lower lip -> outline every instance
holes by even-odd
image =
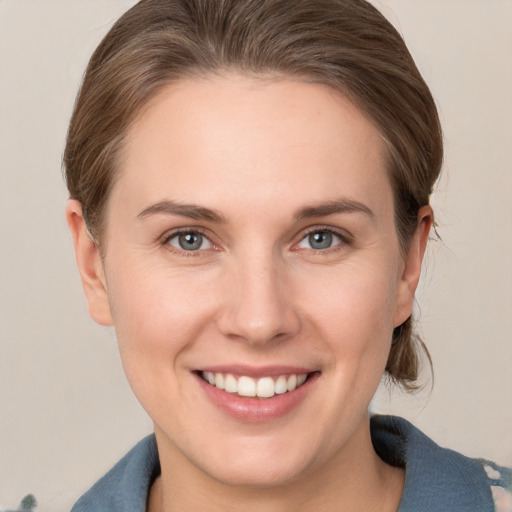
[[[309,375],[308,379],[304,384],[292,391],[289,391],[283,394],[277,394],[270,398],[244,397],[221,390],[204,381],[199,375],[196,375],[198,381],[204,391],[211,402],[228,415],[240,421],[251,423],[262,423],[280,418],[292,412],[302,401],[311,389],[318,377],[318,373],[314,373]]]

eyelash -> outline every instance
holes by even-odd
[[[197,257],[202,255],[205,250],[201,250],[189,251],[183,249],[179,249],[171,245],[170,242],[173,238],[188,234],[198,234],[202,236],[208,240],[213,247],[213,250],[218,250],[216,245],[206,233],[204,229],[197,227],[192,228],[185,228],[176,230],[170,233],[166,233],[161,240],[161,245],[171,252],[180,256],[191,257]]]
[[[335,236],[339,238],[341,242],[325,249],[303,248],[303,250],[316,255],[326,255],[341,249],[344,246],[351,246],[353,243],[352,237],[345,232],[340,231],[331,227],[323,226],[318,226],[307,229],[302,235],[299,241],[294,243],[292,247],[295,247],[311,235],[315,233],[327,233]],[[219,250],[216,245],[206,233],[206,231],[198,226],[193,228],[183,228],[164,235],[161,239],[161,245],[166,247],[166,249],[180,256],[191,257],[197,257],[202,255],[207,249],[189,250],[179,249],[171,245],[170,242],[173,238],[188,234],[198,234],[204,237],[209,241],[213,248],[208,250]]]
[[[321,256],[326,255],[339,250],[344,246],[352,246],[353,242],[352,237],[347,233],[328,226],[314,226],[316,227],[309,228],[301,237],[299,241],[294,244],[295,247],[311,235],[317,233],[327,233],[335,236],[339,238],[341,242],[333,245],[325,249],[304,248],[303,250],[307,251],[310,253]]]

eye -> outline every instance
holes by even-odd
[[[170,236],[167,240],[166,243],[177,249],[190,252],[209,249],[213,247],[212,242],[205,236],[201,233],[196,231],[188,231],[186,232],[180,232]]]
[[[310,232],[299,242],[298,247],[300,248],[318,250],[323,250],[331,248],[338,245],[343,242],[342,237],[333,232],[328,230],[323,229]]]

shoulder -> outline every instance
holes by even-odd
[[[511,469],[499,466],[489,460],[480,459],[479,461],[487,477],[489,486],[492,494],[496,512],[512,512],[512,473]]]
[[[511,475],[510,470],[498,466],[486,460],[472,459],[452,450],[441,447],[404,419],[391,416],[374,416],[371,421],[372,439],[375,449],[381,458],[390,464],[404,467],[406,472],[405,485],[399,512],[418,512],[426,510],[433,512],[447,511],[454,512],[466,512],[471,509],[481,512],[512,512],[510,495]]]
[[[119,462],[76,502],[71,512],[96,512],[100,510],[107,510],[111,512],[145,512],[147,499],[150,486],[160,472],[160,468],[156,443],[154,435],[150,435],[142,440],[123,457]]]

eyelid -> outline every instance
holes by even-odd
[[[182,226],[182,227],[171,229],[159,237],[159,243],[167,248],[172,252],[179,254],[184,254],[188,256],[198,256],[202,253],[212,250],[217,251],[221,250],[220,246],[216,243],[208,230],[199,226]],[[297,247],[300,242],[313,233],[320,232],[329,232],[341,239],[342,243],[323,250],[316,249],[298,248],[300,250],[309,250],[318,253],[326,253],[337,248],[341,245],[353,245],[353,237],[350,233],[343,229],[327,225],[316,225],[304,229],[295,237],[295,241],[291,244],[293,249]],[[182,250],[169,244],[169,240],[179,235],[189,233],[198,233],[205,237],[213,247],[206,249],[201,249],[194,251],[190,251]]]
[[[220,250],[218,245],[212,240],[212,236],[204,228],[197,226],[187,226],[169,230],[162,235],[159,239],[160,244],[167,247],[166,248],[170,251],[176,254],[191,256],[197,256],[207,251],[214,250]],[[193,251],[187,251],[174,246],[169,243],[171,239],[183,234],[187,234],[189,233],[196,233],[201,235],[209,241],[212,246],[207,249],[200,249]]]
[[[292,248],[296,248],[304,239],[313,233],[322,232],[327,232],[331,233],[341,239],[342,245],[352,245],[353,241],[352,235],[345,230],[331,226],[321,225],[312,226],[302,231],[296,238],[299,238],[292,244]],[[300,250],[308,250],[313,251],[316,253],[325,253],[331,250],[335,250],[341,244],[337,244],[329,248],[322,250],[310,248],[297,248]]]

